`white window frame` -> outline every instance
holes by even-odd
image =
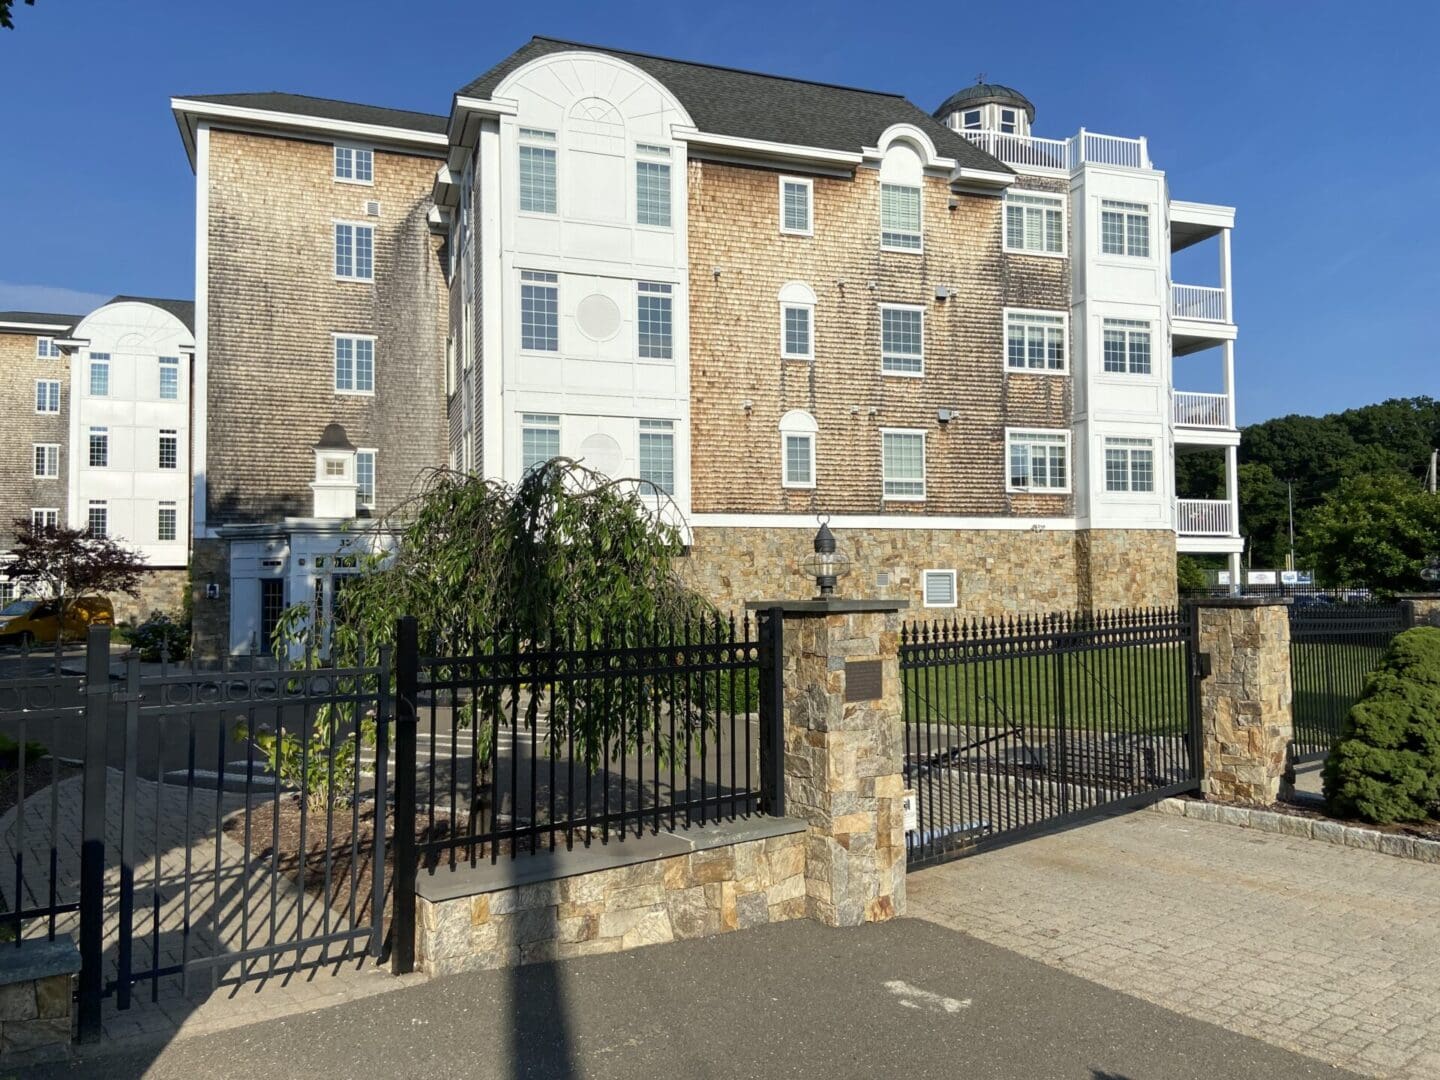
[[[334,272],[334,279],[342,282],[373,283],[377,250],[376,239],[376,226],[372,223],[338,220],[332,221],[332,268]],[[370,272],[368,276],[361,276],[354,272],[358,265],[358,238],[360,229],[370,232]],[[350,266],[352,273],[342,274],[339,269],[339,253],[338,249],[339,231],[343,226],[353,230],[351,236]]]
[[[377,339],[374,335],[332,332],[332,384],[333,392],[338,395],[373,397],[375,392],[376,372],[377,364],[376,349]],[[370,383],[369,389],[358,388],[358,359],[354,348],[354,344],[365,340],[371,344]],[[343,340],[352,343],[351,370],[352,389],[342,389],[339,384],[339,343]]]
[[[818,426],[812,414],[802,410],[789,410],[782,418],[779,427],[782,481],[781,488],[814,490],[816,486],[816,449]],[[809,482],[793,480],[790,475],[789,468],[788,441],[792,438],[804,438],[808,443]]]
[[[922,603],[925,608],[956,608],[958,604],[958,576],[956,570],[934,568],[922,570]],[[947,577],[949,581],[950,597],[950,602],[932,602],[930,591],[930,582],[932,577]]]
[[[44,360],[59,359],[62,354],[53,337],[46,337],[36,336],[36,358]]]
[[[180,400],[179,357],[160,356],[158,360],[157,369],[157,390],[158,400]],[[175,379],[175,394],[168,396],[164,393],[165,383],[165,376],[167,372],[172,373]]]
[[[59,528],[59,509],[55,507],[31,507],[31,530],[44,527]],[[40,520],[36,521],[38,515]]]
[[[778,179],[779,211],[779,230],[782,235],[814,236],[814,203],[813,180],[809,178],[781,175]],[[806,222],[803,228],[788,227],[786,221],[786,188],[793,185],[804,189],[806,204]]]
[[[111,353],[92,353],[87,356],[86,382],[87,396],[94,397],[110,397]],[[98,369],[103,369],[105,388],[103,393],[95,393],[95,374]]]
[[[179,469],[180,459],[179,449],[180,445],[178,429],[159,429],[156,446],[157,450],[157,471],[171,472]],[[168,437],[174,440],[174,454],[175,464],[170,466],[164,465],[164,440]]]
[[[1140,320],[1112,317],[1102,317],[1100,331],[1100,376],[1108,379],[1129,381],[1137,379],[1153,378],[1156,373],[1154,324],[1149,320]],[[1109,333],[1122,333],[1125,340],[1124,360],[1125,366],[1123,370],[1112,370],[1106,366],[1106,338]],[[1134,335],[1144,334],[1148,339],[1149,371],[1140,372],[1131,370],[1133,341]]]
[[[177,502],[173,500],[163,500],[158,503],[156,517],[156,541],[160,543],[168,543],[177,542],[179,537],[179,515]],[[168,509],[174,517],[172,525],[173,535],[169,537],[162,536],[161,522],[162,516]]]
[[[333,146],[332,165],[332,177],[337,182],[368,186],[374,186],[374,151],[372,147],[342,143],[338,143]],[[358,154],[369,154],[370,168],[370,179],[362,179],[355,175],[358,170]],[[349,164],[350,176],[342,176],[340,170],[341,154],[343,150],[349,154],[350,166]]]
[[[923,236],[924,223],[923,184],[919,185],[892,183],[882,181],[880,185],[880,225],[881,251],[911,254],[922,254],[924,245]],[[913,246],[892,244],[886,242],[885,214],[884,210],[885,192],[887,188],[901,189],[916,192],[917,219],[914,237],[916,242]],[[911,235],[908,231],[902,234],[895,230],[889,230],[896,235]]]
[[[635,339],[636,359],[641,362],[672,363],[675,356],[675,317],[676,311],[674,286],[670,283],[649,281],[637,281],[635,296]],[[642,296],[651,297],[662,297],[668,301],[668,341],[664,346],[649,345],[644,347],[652,350],[663,349],[664,355],[641,355],[640,326],[640,309]]]
[[[983,128],[983,109],[978,107],[965,109],[960,110],[960,130],[979,130]],[[970,123],[968,118],[973,115],[974,123]]]
[[[678,464],[676,423],[673,419],[644,417],[637,419],[635,447],[636,455],[636,477],[642,480],[640,493],[646,497],[657,498],[673,497],[680,478]],[[672,482],[669,488],[645,480],[641,475],[641,456],[640,449],[645,434],[669,437],[670,457],[669,465]]]
[[[108,426],[92,426],[87,429],[86,447],[87,451],[85,459],[87,468],[109,468],[110,448],[110,436]],[[105,462],[99,465],[93,464],[93,448],[92,441],[97,435],[104,436]]]
[[[924,502],[928,494],[927,433],[924,429],[894,428],[881,428],[879,433],[881,438],[881,462],[882,500],[894,502]],[[921,489],[919,493],[904,493],[892,494],[886,489],[891,480],[886,474],[885,439],[886,435],[895,436],[918,436],[921,441],[921,463],[922,467],[920,481]],[[909,478],[897,479],[893,482],[909,484],[915,482]]]
[[[60,444],[44,443],[32,444],[32,479],[58,479],[60,475],[59,467],[60,455]],[[41,471],[34,467],[39,464],[38,458],[41,451],[45,452],[44,463],[47,471]],[[48,471],[53,457],[54,471]]]
[[[372,448],[357,448],[355,463],[356,501],[357,508],[374,510],[378,500],[378,449]],[[370,467],[370,477],[371,489],[368,500],[364,497],[363,488],[360,481],[361,473],[360,465],[363,458],[368,458]]]
[[[560,276],[557,272],[522,269],[519,272],[519,282],[516,295],[518,304],[517,319],[518,338],[517,347],[522,354],[546,356],[558,355],[560,351]],[[524,345],[524,289],[527,284],[539,288],[553,289],[555,298],[555,348],[549,350]],[[537,275],[534,279],[528,281],[526,275]]]
[[[559,177],[558,132],[553,130],[520,126],[517,131],[516,166],[516,204],[518,214],[549,219],[558,216],[559,196]],[[549,152],[553,161],[552,209],[528,209],[523,206],[523,155],[520,148],[526,148]]]
[[[58,415],[61,411],[61,380],[48,378],[35,379],[35,414],[49,416]],[[42,387],[46,388],[44,395],[43,403],[47,405],[53,403],[54,408],[41,408],[42,402]]]
[[[108,538],[110,534],[110,523],[108,513],[108,500],[93,500],[88,501],[86,523],[86,535]],[[97,534],[93,532],[93,515],[98,507],[104,515],[104,530]]]
[[[1156,237],[1153,226],[1155,217],[1150,204],[1111,199],[1101,199],[1099,209],[1097,253],[1103,258],[1149,259],[1153,256]],[[1124,251],[1107,251],[1105,247],[1104,218],[1106,213],[1121,214],[1122,220]],[[1138,254],[1131,250],[1130,221],[1131,217],[1144,217],[1146,224],[1146,251]]]
[[[1071,430],[1065,429],[1024,428],[1006,428],[1004,453],[1005,489],[1009,494],[1064,495],[1072,493],[1074,482],[1074,461]],[[1012,447],[1015,442],[1034,442],[1034,436],[1064,436],[1065,486],[1017,486],[1012,483],[1011,458]],[[1055,445],[1050,440],[1044,445]]]
[[[1153,499],[1158,489],[1157,458],[1154,438],[1147,436],[1132,436],[1106,435],[1101,437],[1101,452],[1100,457],[1102,490],[1107,497],[1132,497],[1144,501]],[[1126,464],[1126,488],[1111,489],[1109,477],[1109,455],[1112,450],[1124,452]],[[1134,486],[1134,455],[1135,451],[1147,451],[1150,456],[1150,488],[1137,490]]]
[[[1002,367],[1007,374],[1020,374],[1064,376],[1070,374],[1070,361],[1071,345],[1069,311],[1046,309],[1014,308],[1003,308],[1002,345]],[[1063,365],[1059,368],[1053,368],[1047,367],[1011,366],[1009,352],[1010,335],[1012,320],[1015,316],[1026,317],[1039,317],[1049,320],[1060,320],[1063,350]]]
[[[788,360],[813,361],[815,356],[815,330],[814,305],[791,301],[785,301],[780,304],[780,341],[781,359]],[[804,312],[807,323],[806,338],[807,352],[797,352],[789,348],[787,318],[790,311]]]
[[[1003,249],[1006,253],[1030,255],[1051,258],[1066,258],[1068,253],[1068,199],[1064,194],[1024,189],[1008,189],[1004,195],[1002,230]],[[1010,242],[1009,218],[1011,206],[1022,208],[1022,212],[1041,211],[1041,233],[1042,247],[1038,249],[1023,246],[1012,246]],[[1057,207],[1060,217],[1060,247],[1058,251],[1050,251],[1045,245],[1048,234],[1045,225],[1045,214]],[[1056,204],[1052,207],[1040,206],[1040,201]],[[1025,230],[1022,224],[1022,245]],[[1038,202],[1024,202],[1028,198]]]
[[[674,226],[675,207],[674,190],[674,171],[670,147],[660,144],[636,143],[633,172],[635,224],[637,228],[671,232]],[[640,221],[640,177],[642,165],[664,166],[665,218],[664,222]]]
[[[925,344],[926,310],[923,305],[899,304],[880,304],[880,315],[881,371],[884,376],[908,378],[923,378],[925,373]],[[892,351],[888,353],[885,346],[884,321],[886,311],[899,311],[918,312],[920,316],[920,352],[916,354],[902,353]],[[910,360],[919,359],[920,369],[915,371],[893,369],[888,365],[892,358],[897,359]]]
[[[528,431],[536,431],[553,432],[557,456],[561,451],[563,444],[564,421],[561,413],[544,413],[522,412],[520,416],[519,433],[519,461],[521,473],[526,473],[535,466],[526,462],[525,436]]]

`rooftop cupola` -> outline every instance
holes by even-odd
[[[313,517],[318,518],[348,519],[356,516],[357,494],[358,487],[355,467],[356,449],[349,439],[343,426],[338,423],[330,423],[324,430],[319,441],[313,447],[315,455],[315,475],[311,484],[313,495]]]
[[[985,82],[982,75],[977,83],[954,93],[935,111],[934,117],[953,130],[981,130],[1028,137],[1036,110],[1032,102],[1018,91],[1002,85]]]

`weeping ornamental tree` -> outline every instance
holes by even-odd
[[[337,666],[374,665],[381,645],[393,643],[396,622],[404,615],[416,617],[423,651],[435,656],[514,655],[542,650],[574,651],[719,640],[728,631],[711,605],[682,581],[673,566],[684,545],[666,496],[639,480],[606,478],[567,458],[556,458],[529,471],[516,486],[450,470],[431,471],[418,495],[369,528],[369,541],[351,544],[371,551],[337,600],[328,661]],[[521,665],[523,672],[505,686],[483,687],[458,709],[457,724],[475,727],[474,775],[484,774],[491,760],[494,722],[514,709],[532,731],[544,704],[550,707],[549,739],[593,769],[636,743],[643,720],[658,699],[675,705],[678,722],[673,743],[651,737],[646,746],[665,759],[702,737],[706,718],[685,704],[702,698],[684,677],[629,674],[625,693],[593,692],[607,669],[619,670],[620,658],[595,654],[583,660],[594,678],[561,680],[550,686],[540,665]],[[354,758],[356,737],[368,738],[368,729],[340,706],[318,721],[307,754],[272,737],[263,749],[278,772],[287,760]],[[273,644],[277,655],[317,653],[309,607],[297,604],[280,621]],[[458,668],[432,672],[437,681],[470,677]],[[285,777],[313,792],[322,777]],[[382,538],[394,536],[393,550],[383,550]]]

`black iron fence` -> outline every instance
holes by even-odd
[[[899,659],[903,679],[907,782],[916,795],[916,827],[908,832],[908,861],[916,866],[1017,839],[1043,829],[1198,788],[1200,775],[1197,701],[1193,690],[1195,627],[1190,613],[1175,608],[910,624],[903,628]]]
[[[1370,673],[1377,667],[1394,637],[1409,626],[1409,611],[1403,603],[1361,602],[1334,602],[1322,604],[1293,605],[1289,608],[1294,736],[1292,744],[1292,763],[1324,758],[1339,738],[1350,709],[1360,697]]]

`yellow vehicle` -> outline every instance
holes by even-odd
[[[56,602],[52,600],[23,599],[14,601],[0,610],[0,644],[28,645],[42,642],[53,643],[61,629]],[[114,613],[110,600],[104,597],[82,597],[68,603],[63,636],[65,641],[82,640],[90,626],[110,626],[114,624]]]

